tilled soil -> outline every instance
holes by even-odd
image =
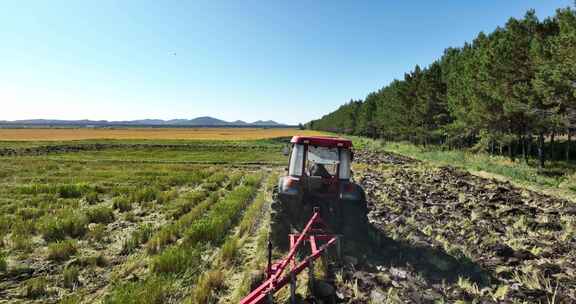
[[[452,303],[458,300],[480,303],[512,303],[516,301],[531,303],[576,303],[576,206],[571,202],[515,187],[509,183],[481,178],[451,167],[435,168],[396,154],[361,151],[356,154],[359,169],[356,173],[367,194],[370,210],[369,217],[379,244],[369,253],[362,257],[348,259],[343,276],[343,282],[338,288],[341,297],[347,303],[382,303],[387,302],[432,303],[441,300]]]

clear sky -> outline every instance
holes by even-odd
[[[534,8],[540,18],[553,15],[556,8],[572,5],[573,0],[393,1],[251,1],[87,1],[25,1],[7,0],[0,3],[0,120],[41,118],[56,119],[105,119],[109,120],[190,118],[207,115],[227,120],[246,120],[271,119],[286,123],[306,122],[329,112],[351,99],[363,98],[366,94],[383,86],[395,78],[400,78],[416,64],[425,66],[441,56],[445,47],[458,46],[472,40],[479,31],[491,31],[510,17],[522,17],[527,9]]]

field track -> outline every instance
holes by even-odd
[[[102,139],[146,139],[159,140],[163,139],[182,140],[252,140],[273,138],[280,137],[288,137],[296,134],[305,135],[318,135],[323,133],[321,132],[309,130],[299,130],[295,128],[125,128],[95,129],[83,128],[79,129],[67,128],[32,128],[30,129],[0,129],[0,141],[52,141],[75,140]]]

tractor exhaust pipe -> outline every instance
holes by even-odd
[[[268,241],[268,245],[267,247],[268,251],[268,255],[267,272],[267,278],[270,278],[272,274],[272,250],[273,246],[271,241],[269,237]]]

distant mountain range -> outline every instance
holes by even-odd
[[[259,120],[251,123],[240,120],[230,122],[207,116],[190,119],[174,119],[170,120],[150,119],[123,121],[91,120],[60,120],[40,119],[5,121],[0,120],[0,124],[7,125],[40,125],[44,126],[48,125],[53,126],[63,126],[67,125],[82,126],[270,126],[270,127],[285,126],[286,125],[270,120]]]

